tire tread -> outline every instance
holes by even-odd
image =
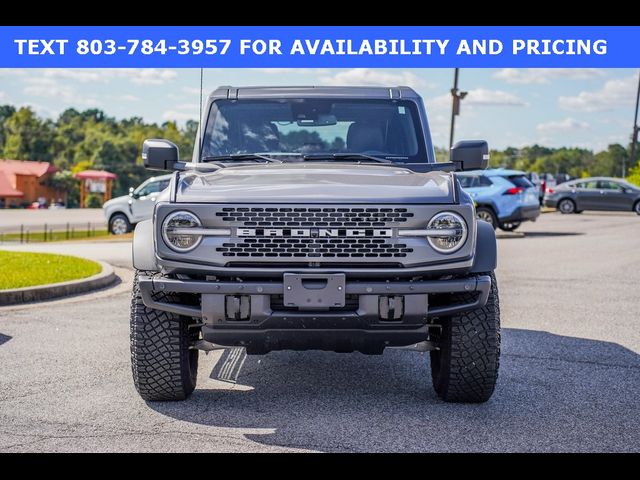
[[[138,281],[139,271],[135,273],[131,304],[130,338],[132,371],[134,383],[137,391],[144,400],[151,401],[184,400],[195,389],[195,375],[191,374],[190,360],[188,319],[175,314],[146,307],[142,301]],[[156,292],[154,298],[160,301],[172,301],[171,295],[164,292]]]
[[[500,313],[498,289],[494,273],[490,273],[492,284],[488,300],[484,307],[446,318],[442,318],[443,329],[440,339],[443,344],[440,351],[432,351],[432,377],[435,390],[442,399],[448,402],[482,403],[488,400],[494,391],[498,376],[500,351]],[[440,361],[434,362],[434,357],[440,355]],[[460,294],[463,298],[469,294]],[[461,298],[455,301],[465,301]]]

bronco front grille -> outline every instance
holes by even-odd
[[[316,207],[225,207],[215,214],[224,222],[229,222],[236,226],[255,227],[383,227],[389,224],[406,222],[415,215],[406,208],[388,207]],[[337,252],[321,252],[325,253],[339,253]],[[359,252],[363,253],[374,253],[372,252]]]
[[[225,257],[261,257],[294,258],[304,257],[319,258],[397,258],[406,257],[408,253],[412,253],[414,249],[407,247],[406,243],[396,243],[391,239],[361,238],[346,237],[340,238],[243,238],[242,240],[224,243],[221,247],[215,249]]]

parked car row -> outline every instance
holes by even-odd
[[[633,211],[640,216],[640,187],[634,185],[623,179],[607,177],[594,177],[574,180],[551,187],[547,187],[544,199],[544,206],[558,209],[563,214],[581,213],[585,210],[616,211]]]

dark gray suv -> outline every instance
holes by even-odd
[[[131,346],[133,377],[138,392],[146,400],[184,400],[195,389],[199,351],[225,347],[245,347],[247,354],[263,354],[280,349],[319,350],[381,354],[387,346],[430,352],[432,381],[438,395],[446,401],[484,402],[493,394],[498,372],[500,345],[499,301],[495,276],[496,242],[493,228],[485,222],[477,222],[472,198],[462,190],[453,172],[487,167],[488,147],[485,141],[458,142],[452,150],[450,163],[436,163],[422,99],[408,87],[377,88],[353,87],[221,87],[208,98],[191,162],[180,161],[177,147],[166,140],[145,140],[142,157],[148,169],[175,170],[169,187],[158,197],[151,220],[140,222],[135,229],[133,255],[136,274],[131,307]]]
[[[640,215],[640,187],[631,184],[623,179],[606,177],[593,177],[570,181],[547,189],[544,200],[545,206],[558,209],[562,214],[580,213],[585,210],[618,211],[633,211]]]

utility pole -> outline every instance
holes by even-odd
[[[465,98],[468,92],[459,91],[458,86],[459,68],[454,68],[454,82],[452,90],[451,88],[452,100],[452,110],[451,119],[450,136],[449,149],[451,150],[454,140],[455,121],[455,117],[460,114],[460,101]]]
[[[638,125],[638,114],[640,99],[640,73],[639,71],[638,82],[638,86],[636,100],[634,121],[631,141],[630,158],[630,166],[634,165],[635,156],[638,140],[638,135],[640,128]],[[623,158],[623,179],[626,175],[626,166]]]

